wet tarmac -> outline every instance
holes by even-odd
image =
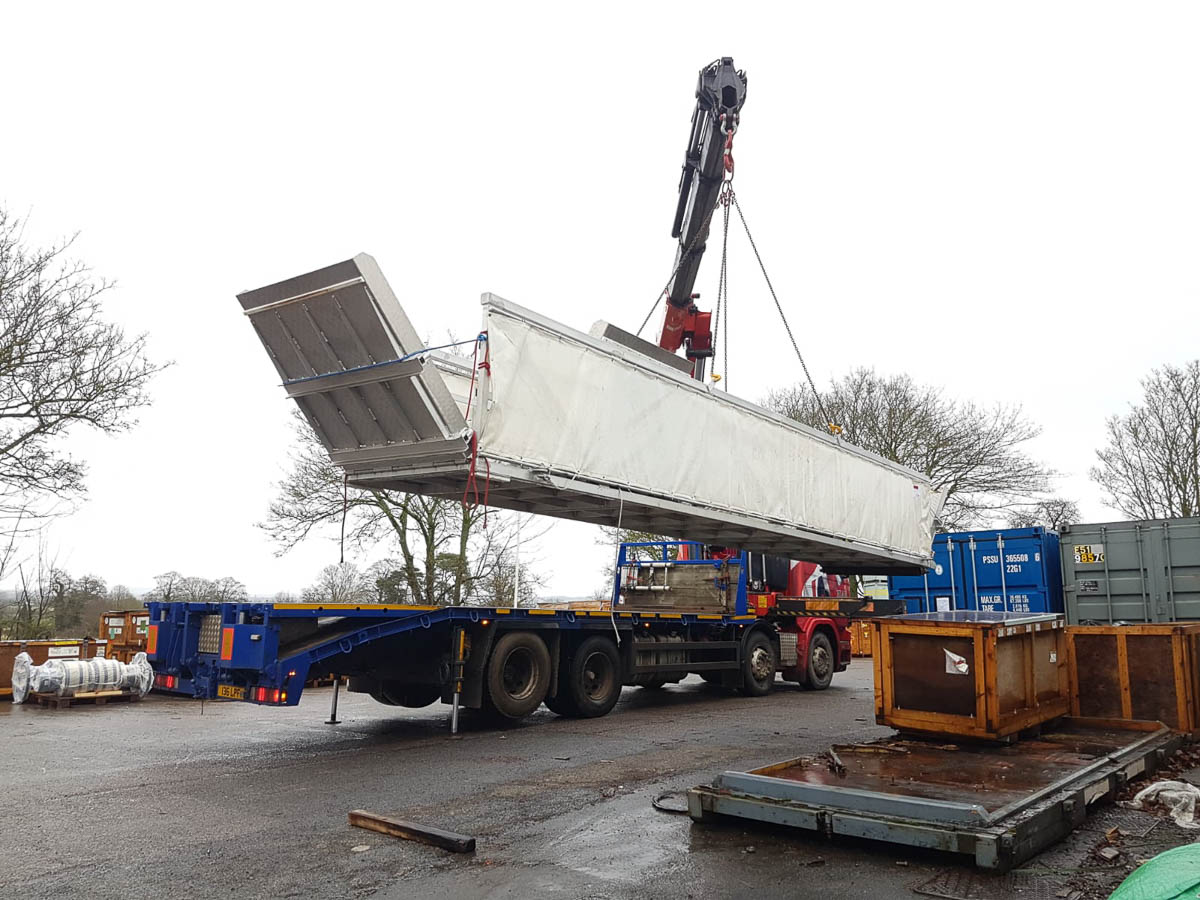
[[[940,856],[908,854],[879,845],[833,844],[794,833],[740,825],[694,825],[688,817],[655,810],[653,797],[708,782],[725,769],[754,767],[892,733],[873,724],[870,660],[859,660],[825,692],[807,692],[786,684],[766,698],[737,697],[694,678],[657,692],[627,687],[615,712],[598,720],[565,720],[543,710],[518,727],[498,731],[465,714],[463,735],[449,738],[445,706],[413,711],[382,706],[363,695],[341,693],[339,726],[325,725],[331,689],[306,691],[299,707],[275,709],[234,702],[204,703],[154,695],[139,703],[54,711],[0,702],[0,898],[89,897],[518,898],[901,897],[945,873],[971,873]],[[347,813],[360,808],[476,836],[475,854],[458,855],[348,826]],[[986,882],[997,889],[978,896],[1035,896],[1008,892],[1008,882]]]

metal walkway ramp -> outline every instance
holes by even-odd
[[[237,296],[292,399],[296,401],[335,462],[356,486],[462,499],[472,477],[491,506],[639,530],[814,561],[840,573],[919,573],[929,561],[933,521],[942,501],[923,476],[689,378],[676,368],[611,339],[583,334],[507,301],[485,293],[479,367],[473,380],[470,361],[428,352],[372,257],[361,256]]]

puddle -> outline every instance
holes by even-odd
[[[651,801],[658,791],[639,790],[545,822],[547,832],[558,835],[538,850],[535,861],[553,864],[590,877],[610,882],[630,884],[645,882],[648,870],[659,874],[673,861],[677,862],[688,852],[690,819],[685,816],[664,814],[653,809]]]

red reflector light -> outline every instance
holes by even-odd
[[[267,693],[266,688],[262,687],[258,687],[255,692],[255,700],[258,702],[266,702]]]
[[[281,692],[279,689],[275,689],[272,693],[272,702],[277,704],[280,700],[280,696]]]

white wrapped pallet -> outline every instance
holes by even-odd
[[[371,256],[359,257],[238,296],[283,380],[285,386],[352,485],[476,500],[500,507],[628,528],[819,562],[829,570],[845,573],[920,572],[929,563],[933,524],[942,500],[924,476],[688,377],[676,368],[617,341],[581,333],[488,293],[483,296],[483,323],[475,363],[428,353]]]
[[[28,653],[19,653],[14,662],[12,681],[14,703],[23,703],[30,694],[47,694],[59,697],[73,697],[80,694],[108,691],[134,691],[144,697],[152,688],[154,675],[145,652],[138,652],[128,664],[100,657],[86,660],[50,659],[40,665],[34,665]]]

